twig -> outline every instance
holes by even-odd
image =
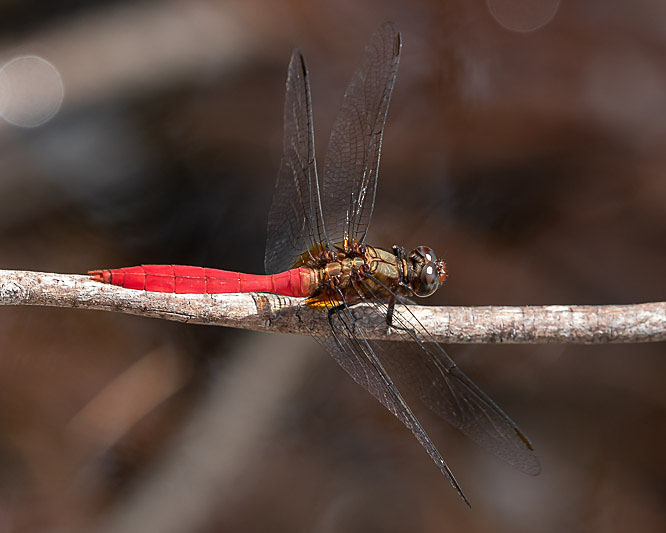
[[[264,293],[200,295],[154,293],[125,289],[92,281],[88,276],[0,270],[0,305],[35,305],[113,311],[188,323],[214,325],[275,332],[305,334],[328,331],[326,312],[305,306],[304,300]],[[409,306],[413,313],[433,335],[441,343],[597,343],[650,342],[666,340],[666,302],[628,305],[564,305],[509,307],[501,306],[453,307]],[[383,319],[363,305],[357,305],[354,309],[361,317],[370,337],[385,340],[398,340],[399,336],[387,326]]]

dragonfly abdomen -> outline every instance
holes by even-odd
[[[302,267],[271,275],[255,275],[209,268],[175,265],[140,265],[140,266],[89,271],[93,280],[126,288],[154,292],[186,294],[205,294],[267,292],[289,296],[300,297],[311,296],[314,282],[312,271],[308,268]]]

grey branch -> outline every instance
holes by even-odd
[[[202,295],[156,293],[121,288],[96,282],[86,276],[22,271],[0,270],[0,305],[34,305],[112,311],[195,324],[214,325],[284,333],[309,334],[313,331],[325,332],[328,326],[326,313],[306,306],[304,300],[265,293]],[[473,343],[607,343],[666,341],[666,302],[629,305],[559,305],[514,307],[502,306],[454,307],[410,306],[410,310],[433,335],[437,341],[450,344]],[[399,340],[399,335],[387,325],[384,319],[362,304],[353,307],[367,329],[368,337],[384,340]]]

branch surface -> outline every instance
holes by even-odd
[[[32,305],[112,311],[195,324],[215,325],[265,331],[302,334],[325,333],[328,329],[326,312],[305,306],[303,299],[263,293],[202,295],[155,293],[122,288],[93,281],[88,276],[20,271],[0,270],[0,305]],[[666,302],[628,305],[599,305],[499,306],[457,307],[409,306],[412,312],[439,342],[451,344],[476,343],[617,343],[666,341]],[[354,313],[359,313],[370,338],[384,340],[401,340],[398,334],[386,325],[385,320],[363,304],[354,306]]]

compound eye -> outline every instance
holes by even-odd
[[[423,257],[426,263],[436,262],[436,257],[434,251],[430,248],[426,246],[420,246],[415,249],[416,253]]]
[[[429,296],[437,290],[439,285],[439,273],[437,269],[437,265],[433,262],[429,262],[424,265],[422,269],[415,287],[414,291],[417,296],[424,297]]]

